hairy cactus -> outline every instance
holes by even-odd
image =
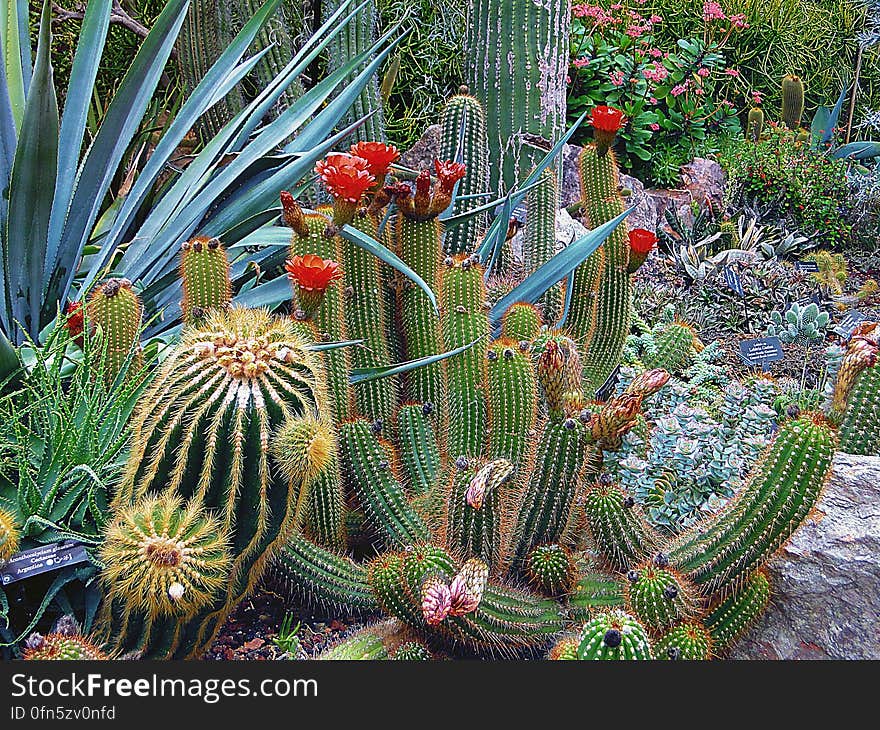
[[[519,342],[529,342],[537,338],[543,324],[543,318],[537,307],[525,302],[515,303],[506,311],[502,320],[502,337]]]
[[[684,322],[675,321],[666,326],[655,338],[656,350],[644,359],[645,365],[650,368],[660,368],[676,374],[691,365],[695,354],[702,350],[703,346],[692,327]]]
[[[657,537],[645,521],[633,498],[624,494],[618,485],[605,480],[599,480],[584,494],[583,507],[588,529],[593,538],[600,553],[613,569],[623,572],[636,565],[653,552],[658,541]]]
[[[559,3],[537,4],[528,0],[477,0],[471,8],[465,43],[467,82],[473,95],[485,106],[489,145],[489,189],[504,192],[512,189],[518,180],[522,181],[544,153],[541,149],[530,144],[531,138],[538,138],[540,145],[552,144],[560,136],[565,124],[566,75],[568,66],[569,8]]]
[[[109,387],[116,379],[128,362],[128,371],[137,371],[142,365],[143,360],[138,338],[141,325],[143,306],[138,296],[133,292],[131,282],[127,279],[112,278],[108,280],[92,293],[86,306],[86,314],[92,336],[97,338],[98,345],[102,354],[104,383]]]
[[[439,153],[440,159],[459,161],[465,165],[467,172],[459,184],[457,197],[451,214],[457,215],[479,206],[485,201],[476,196],[489,192],[489,164],[486,114],[480,102],[468,93],[468,89],[465,85],[445,105],[441,119],[442,134]],[[459,255],[470,254],[475,248],[487,225],[485,213],[478,213],[447,231],[444,236],[443,247],[447,255]]]
[[[21,531],[16,518],[10,511],[0,508],[0,565],[8,561],[18,550],[21,535]]]
[[[581,660],[649,660],[653,658],[651,646],[644,629],[637,620],[618,608],[600,613],[583,627],[577,656]]]
[[[800,130],[805,101],[805,91],[803,82],[798,76],[788,74],[782,80],[782,94],[781,121],[791,130],[796,131]]]
[[[548,659],[552,661],[567,661],[578,660],[578,649],[580,642],[579,636],[565,636],[556,642],[548,654]]]
[[[67,660],[76,661],[100,661],[109,660],[110,656],[105,651],[88,639],[77,634],[59,633],[51,633],[44,636],[35,633],[25,641],[22,653],[22,659],[34,661],[63,661]]]
[[[517,341],[502,338],[490,344],[487,354],[487,399],[489,419],[492,425],[488,437],[488,454],[490,458],[505,458],[519,468],[523,460],[527,458],[530,450],[529,433],[534,426],[537,413],[535,377],[528,352],[524,352]]]
[[[209,643],[234,605],[252,589],[304,510],[310,485],[305,479],[314,477],[314,470],[289,476],[271,462],[270,436],[286,422],[301,418],[312,419],[327,403],[326,386],[319,358],[307,349],[291,321],[275,318],[263,310],[231,309],[210,314],[203,328],[187,330],[178,346],[162,366],[142,398],[133,426],[133,442],[126,472],[112,507],[119,513],[149,494],[172,494],[191,501],[219,519],[221,529],[227,533],[232,555],[230,576],[217,599],[199,613],[199,617],[165,636],[152,635],[149,626],[123,613],[123,627],[115,628],[120,644],[135,644],[149,654],[197,655]],[[119,617],[110,601],[104,614],[107,622]]]
[[[867,455],[880,455],[880,377],[880,368],[878,364],[877,325],[870,323],[862,326],[862,331],[870,336],[858,334],[850,341],[838,371],[831,407],[833,417],[840,422],[840,449],[848,453]]]
[[[210,311],[228,307],[232,294],[229,263],[225,252],[218,238],[197,237],[183,244],[180,267],[183,295],[181,306],[185,324],[199,326]]]
[[[525,571],[531,583],[542,592],[549,595],[558,595],[569,592],[575,572],[575,566],[569,551],[564,547],[555,543],[535,547],[528,555],[525,564]]]

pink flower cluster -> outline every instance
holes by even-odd
[[[723,10],[720,4],[714,0],[707,0],[703,6],[703,21],[710,22],[714,20],[722,20],[726,19],[726,15]]]
[[[662,64],[655,60],[650,66],[644,69],[643,74],[646,80],[658,83],[663,82],[668,76],[668,70]]]

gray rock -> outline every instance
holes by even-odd
[[[418,171],[430,168],[433,172],[433,164],[435,159],[439,158],[441,142],[442,128],[438,123],[428,127],[418,141],[414,144],[412,148],[402,154],[400,160],[401,164],[411,169]]]
[[[726,177],[722,167],[715,161],[704,158],[697,158],[682,166],[681,175],[684,187],[690,194],[692,200],[702,203],[708,200],[715,206],[722,205],[725,191]]]
[[[733,650],[731,656],[740,659],[880,659],[880,458],[837,454],[830,481],[813,517],[796,532],[792,539],[769,565],[772,589],[771,607],[762,619]]]

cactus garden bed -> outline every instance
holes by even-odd
[[[780,593],[773,561],[818,509],[838,453],[880,457],[880,260],[854,222],[849,190],[866,190],[880,146],[867,140],[837,140],[843,101],[805,120],[805,87],[796,75],[783,78],[779,118],[714,97],[732,75],[723,55],[726,41],[749,24],[712,1],[703,6],[704,38],[681,41],[675,58],[650,45],[655,19],[637,6],[575,6],[574,17],[597,34],[622,7],[630,23],[619,42],[633,54],[632,84],[656,110],[635,106],[612,70],[602,102],[566,99],[567,76],[598,60],[571,53],[569,6],[506,0],[475,0],[469,9],[463,84],[444,104],[432,137],[405,155],[387,140],[401,33],[396,26],[376,36],[376,3],[330,2],[302,28],[288,6],[273,0],[202,42],[202,28],[213,28],[210,4],[168,0],[99,124],[90,94],[110,17],[95,0],[88,7],[60,118],[50,65],[52,3],[42,10],[33,68],[6,57],[9,83],[0,104],[0,134],[18,149],[5,167],[0,314],[0,648],[4,659],[405,660],[458,659],[707,660],[727,657]],[[709,194],[681,171],[682,190],[644,191],[623,173],[662,167],[662,158],[647,164],[652,131],[710,155],[725,165]],[[146,109],[170,61],[190,87],[184,103],[153,130]],[[590,35],[589,47],[616,53]]]

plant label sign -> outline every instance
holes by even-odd
[[[87,562],[88,558],[83,544],[72,540],[58,542],[23,551],[13,555],[5,565],[0,566],[0,584],[7,585],[36,575],[74,565],[80,563]]]
[[[849,339],[858,325],[866,319],[865,315],[857,310],[849,310],[842,316],[840,323],[832,331],[845,340]]]
[[[744,291],[739,274],[729,266],[724,266],[722,271],[725,282],[730,289],[740,297],[744,297]]]
[[[769,362],[781,360],[783,357],[783,353],[780,339],[774,336],[742,341],[739,346],[741,359],[749,366],[761,366],[764,370]]]
[[[796,261],[795,264],[795,268],[800,271],[808,273],[819,273],[819,267],[817,261]]]
[[[620,373],[620,365],[617,365],[608,378],[596,392],[595,396],[597,401],[604,402],[608,400],[614,392],[616,388]]]

